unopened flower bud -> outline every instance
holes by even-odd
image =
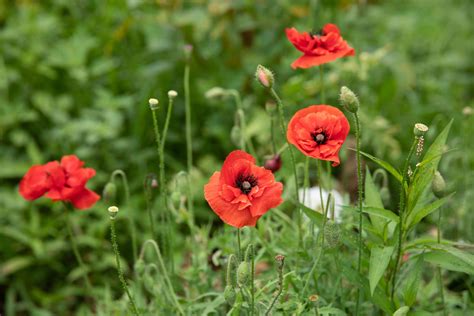
[[[108,182],[105,186],[103,192],[103,197],[105,201],[105,202],[109,203],[111,202],[115,202],[117,189],[116,185],[112,182]]]
[[[386,187],[382,187],[380,190],[380,194],[383,204],[386,206],[390,204],[390,201],[391,197],[389,189]]]
[[[205,92],[205,97],[208,99],[220,99],[226,96],[227,95],[227,91],[224,89],[220,87],[214,87]]]
[[[333,248],[339,245],[340,235],[339,227],[337,223],[336,224],[333,220],[329,220],[326,224],[324,228],[324,235],[327,245],[329,248]]]
[[[181,195],[180,192],[174,191],[173,193],[172,191],[171,198],[172,202],[177,204],[178,203],[179,203],[181,199]]]
[[[138,259],[134,265],[134,269],[137,274],[140,275],[145,271],[145,264],[143,260],[142,259]]]
[[[178,95],[178,94],[175,90],[171,90],[169,91],[168,92],[168,97],[171,99],[173,99],[177,97]]]
[[[155,98],[150,98],[149,101],[149,105],[151,110],[157,110],[159,107],[159,101]]]
[[[359,105],[359,101],[357,97],[353,91],[348,88],[344,86],[343,86],[340,91],[340,100],[342,104],[348,111],[352,113],[356,113],[358,111]]]
[[[266,160],[264,164],[264,168],[271,171],[274,173],[280,169],[282,164],[281,156],[278,154],[275,155],[269,159]]]
[[[416,123],[414,127],[414,134],[416,137],[420,137],[424,135],[428,130],[430,128],[424,124],[420,123]]]
[[[231,306],[234,304],[236,298],[236,294],[235,290],[232,286],[228,285],[225,288],[224,293],[224,297],[227,303]]]
[[[436,171],[433,178],[432,185],[432,190],[434,194],[436,197],[441,198],[445,196],[446,194],[446,183],[443,177],[439,171]]]
[[[191,55],[193,51],[193,45],[188,44],[184,45],[184,48],[183,48],[186,59],[190,59]]]
[[[239,285],[244,285],[248,282],[249,278],[249,263],[245,261],[244,261],[240,263],[237,269],[237,281]]]
[[[263,86],[267,88],[272,88],[274,83],[274,76],[272,72],[268,69],[262,65],[258,65],[256,71],[255,76],[257,80]]]
[[[108,208],[109,216],[110,214],[110,219],[114,219],[116,216],[119,210],[119,208],[115,206],[111,206]]]

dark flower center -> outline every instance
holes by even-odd
[[[323,29],[318,30],[320,31],[310,31],[309,33],[312,38],[315,38],[320,37],[324,35]]]
[[[235,184],[241,191],[242,193],[247,194],[251,191],[253,187],[257,185],[257,179],[252,175],[246,175],[240,174],[237,178]]]
[[[325,144],[327,140],[327,136],[325,132],[323,131],[319,132],[315,132],[311,134],[311,135],[313,139],[318,145]]]

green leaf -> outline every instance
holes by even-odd
[[[451,246],[440,244],[434,244],[429,246],[432,249],[438,250],[445,251],[456,257],[460,260],[464,262],[474,270],[474,255]]]
[[[300,207],[303,211],[309,218],[311,220],[318,226],[322,226],[324,218],[324,215],[319,212],[316,211],[311,209],[300,203]]]
[[[319,315],[338,316],[343,316],[347,315],[345,312],[340,309],[334,307],[326,306],[324,307],[318,308]]]
[[[399,221],[399,216],[391,211],[386,209],[380,208],[363,206],[363,212],[369,214],[373,215],[390,220],[396,223],[400,222]],[[358,212],[359,210],[358,208],[351,206],[343,206],[341,207],[345,210]]]
[[[406,224],[408,229],[409,228],[414,226],[418,223],[424,218],[445,204],[454,194],[454,193],[451,194],[435,201],[425,206],[418,210],[417,209],[413,210],[408,217],[407,224]]]
[[[407,306],[412,306],[414,302],[415,302],[421,279],[423,264],[424,260],[424,256],[422,253],[418,258],[413,267],[410,269],[406,279],[404,290],[404,301]]]
[[[446,269],[452,271],[456,271],[466,273],[474,276],[474,267],[461,260],[457,257],[448,252],[440,250],[434,250],[429,252],[424,255],[426,261],[441,267],[441,268]]]
[[[382,248],[382,247],[375,246],[371,250],[370,262],[369,267],[369,276],[370,292],[372,296],[375,289],[380,279],[383,275],[390,261],[392,253],[393,253],[394,247],[391,246]]]
[[[360,153],[366,157],[370,159],[377,164],[386,170],[391,174],[400,182],[402,181],[402,176],[392,165],[385,161],[369,154],[362,151]]]
[[[413,209],[414,210],[419,200],[424,194],[426,192],[431,189],[431,183],[433,179],[435,171],[438,169],[438,165],[442,155],[443,151],[453,120],[451,120],[430,146],[416,170],[411,184],[409,190],[407,207],[409,215]]]
[[[365,197],[364,201],[366,206],[379,208],[380,209],[384,208],[383,204],[382,199],[376,185],[373,181],[371,174],[368,168],[366,169],[365,186],[365,192],[364,190]],[[375,215],[369,214],[370,219],[373,225],[381,236],[383,236],[384,229],[386,222],[385,220]]]
[[[397,310],[393,315],[394,316],[403,316],[407,315],[407,314],[410,309],[408,306],[403,306],[398,309]]]

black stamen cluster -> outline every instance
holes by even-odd
[[[252,175],[248,175],[240,174],[237,178],[235,182],[235,186],[240,189],[242,193],[247,194],[251,191],[253,187],[257,185],[258,183],[257,179]]]

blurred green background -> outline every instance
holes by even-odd
[[[147,229],[142,184],[147,173],[158,171],[148,99],[153,96],[167,104],[167,91],[173,89],[179,93],[173,112],[166,152],[168,179],[186,167],[183,94],[184,45],[192,44],[191,73],[191,94],[195,164],[194,180],[198,222],[205,224],[216,219],[202,197],[202,186],[235,146],[229,139],[234,120],[235,105],[232,99],[208,100],[204,93],[215,86],[238,90],[242,96],[251,136],[260,159],[272,152],[269,143],[269,120],[264,108],[269,97],[252,77],[256,66],[262,64],[273,70],[276,77],[276,88],[287,106],[289,116],[300,108],[321,102],[318,70],[291,70],[290,63],[300,55],[287,40],[283,29],[294,26],[302,31],[318,29],[328,22],[337,23],[345,39],[356,49],[356,56],[338,60],[324,67],[327,104],[338,105],[339,86],[346,85],[358,94],[361,101],[363,145],[365,151],[399,166],[411,143],[414,123],[423,122],[431,128],[424,141],[428,145],[452,117],[454,124],[448,141],[449,149],[455,149],[443,158],[440,168],[455,196],[446,208],[443,230],[447,238],[474,243],[474,123],[473,2],[469,0],[353,1],[295,1],[291,0],[259,1],[231,0],[189,1],[139,1],[2,0],[0,6],[0,311],[20,302],[13,313],[48,315],[51,310],[61,314],[76,303],[62,299],[77,290],[66,282],[78,279],[79,272],[69,271],[73,258],[66,240],[61,206],[44,199],[31,203],[24,201],[17,192],[18,182],[31,165],[57,159],[66,154],[76,154],[98,173],[89,186],[100,193],[112,171],[119,168],[127,172],[132,192],[133,218],[140,229]],[[107,239],[107,218],[104,204],[99,203],[91,210],[74,214],[79,230],[86,232],[80,241],[89,262],[98,262],[93,268],[105,285],[114,275],[114,262]],[[348,150],[342,150],[342,166],[334,171],[342,178],[344,161],[349,161]],[[286,163],[278,177],[285,178],[291,171]],[[132,250],[123,242],[124,256],[130,258]],[[395,209],[397,192],[393,187],[392,202]],[[425,231],[431,227],[428,220]]]

